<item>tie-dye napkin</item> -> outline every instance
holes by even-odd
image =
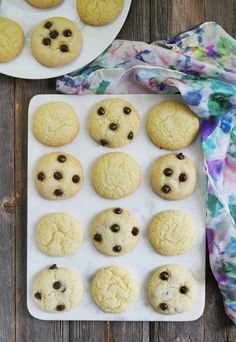
[[[201,126],[202,146],[205,159],[205,167],[207,178],[207,190],[206,194],[207,210],[207,216],[206,223],[208,246],[212,271],[217,281],[223,297],[226,313],[236,324],[236,41],[230,36],[217,24],[210,21],[165,42],[157,42],[151,45],[141,42],[115,40],[107,50],[93,62],[73,75],[60,77],[57,82],[57,90],[62,93],[75,94],[156,93],[174,93],[179,91],[188,105],[201,119]]]

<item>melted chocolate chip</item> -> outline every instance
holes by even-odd
[[[164,185],[162,188],[162,192],[165,193],[169,193],[170,191],[170,187],[168,185]]]
[[[132,231],[132,235],[135,236],[137,236],[139,233],[139,229],[137,227],[133,227]]]
[[[57,269],[57,265],[55,264],[52,265],[48,268],[50,269],[54,270],[52,269]]]
[[[57,290],[59,290],[60,289],[62,285],[61,286],[61,282],[57,281],[53,283],[53,288]]]
[[[169,279],[169,275],[168,272],[164,271],[160,273],[160,278],[164,281],[168,280]]]
[[[173,170],[169,168],[165,168],[163,172],[165,176],[169,176],[168,177],[172,175],[173,174]]]
[[[112,232],[117,232],[121,229],[120,228],[118,224],[114,224],[110,227]]]
[[[69,49],[67,45],[66,44],[62,44],[60,47],[60,51],[64,53],[70,52],[69,51]]]
[[[131,112],[131,108],[127,107],[125,107],[124,106],[123,111],[126,115],[129,115]]]
[[[52,24],[52,23],[48,21],[44,24],[44,28],[49,29],[51,28]]]
[[[182,294],[186,294],[188,292],[188,288],[185,286],[181,286],[180,289],[180,293]]]
[[[55,30],[54,30],[50,32],[49,35],[51,39],[56,39],[58,37],[59,33]]]
[[[39,292],[38,292],[34,294],[35,298],[37,298],[39,300],[43,299],[42,298],[42,294]]]
[[[118,253],[121,252],[121,246],[117,245],[113,247],[113,251]]]
[[[54,192],[55,196],[60,197],[64,194],[62,190],[60,189],[56,189]]]
[[[168,305],[165,303],[160,303],[159,306],[162,311],[166,311],[168,309]]]
[[[43,38],[42,43],[44,44],[42,45],[49,46],[51,45],[51,39],[49,38]]]
[[[54,175],[53,175],[56,180],[59,180],[63,178],[62,174],[59,172],[55,172]]]
[[[72,36],[72,31],[69,29],[67,29],[63,31],[63,35],[66,37],[68,37]]]
[[[104,146],[108,145],[108,141],[104,139],[101,139],[100,142],[101,145]]]
[[[101,234],[96,233],[94,236],[94,240],[97,242],[101,242],[102,241],[102,237]]]
[[[133,139],[133,132],[132,131],[130,132],[129,133],[127,137],[130,141],[131,140]]]
[[[118,214],[122,214],[122,209],[120,208],[115,208],[114,211],[114,213]]]
[[[78,175],[74,175],[72,178],[72,181],[76,184],[80,182],[80,177]]]
[[[39,181],[43,181],[45,178],[45,174],[43,172],[39,172],[37,176],[37,177]]]
[[[183,154],[181,153],[180,153],[176,155],[177,159],[182,160],[185,158]]]
[[[185,173],[181,173],[179,176],[179,181],[181,182],[185,182],[187,179],[187,177]]]
[[[64,155],[59,155],[57,159],[60,163],[62,163],[66,161],[66,156]]]
[[[105,109],[103,107],[99,107],[97,111],[97,113],[100,117],[101,116],[105,114]]]
[[[118,128],[118,125],[114,123],[111,123],[109,126],[110,129],[114,131]]]
[[[56,309],[57,311],[61,311],[65,310],[65,305],[63,304],[59,304],[61,305],[57,305]]]

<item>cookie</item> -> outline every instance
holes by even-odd
[[[34,299],[36,303],[39,307],[45,311],[52,312],[62,312],[68,311],[75,307],[80,301],[82,297],[83,293],[83,286],[81,281],[77,273],[70,269],[66,268],[58,268],[54,263],[50,268],[42,270],[36,277],[33,286],[33,293]]]
[[[103,311],[113,313],[120,313],[125,311],[135,302],[138,297],[139,293],[139,286],[137,281],[133,274],[124,268],[117,266],[112,266],[100,269],[95,275],[92,281],[91,288],[91,294],[93,299],[96,303]]]
[[[140,124],[140,118],[139,114],[135,108],[128,102],[124,100],[117,98],[112,98],[99,102],[93,109],[91,113],[89,124],[89,134],[95,141],[103,146],[117,148],[128,144],[134,140],[139,130]]]
[[[35,174],[34,178],[36,187],[38,191],[44,198],[52,200],[58,200],[70,198],[80,191],[83,181],[83,172],[82,167],[79,161],[72,156],[66,153],[55,152],[43,156],[39,161],[36,167]]]
[[[184,198],[190,195],[194,191],[196,184],[197,176],[195,167],[190,159],[185,156],[181,153],[177,154],[170,154],[159,158],[155,163],[152,169],[151,174],[151,184],[153,191],[161,197],[165,199],[172,200],[179,200]]]
[[[78,14],[81,20],[90,25],[98,26],[110,23],[118,17],[122,10],[124,5],[124,0],[77,0],[76,5]]]
[[[37,8],[44,9],[52,8],[53,7],[57,6],[63,2],[63,0],[26,0],[29,4]]]
[[[16,22],[10,19],[0,16],[0,40],[1,44],[0,53],[0,63],[3,63],[8,62],[14,59],[19,55],[23,48],[24,44],[24,33],[20,25]]]
[[[122,255],[128,252],[134,248],[138,242],[140,237],[140,229],[139,224],[134,216],[127,210],[119,208],[112,208],[102,212],[96,216],[92,223],[92,229],[91,233],[94,246],[102,253],[109,256],[117,256]]]
[[[97,193],[101,196],[108,199],[118,199],[126,197],[132,193],[137,189],[140,184],[141,180],[141,172],[139,166],[134,158],[129,155],[125,153],[119,152],[111,152],[113,153],[108,153],[100,157],[95,163],[93,170],[92,178],[94,187]]]
[[[65,145],[69,143],[74,139],[77,134],[79,130],[79,122],[75,111],[69,104],[62,102],[51,102],[43,105],[39,107],[36,111],[34,115],[33,124],[33,132],[36,138],[42,143],[49,146],[56,146],[56,147]]]
[[[73,61],[79,54],[81,50],[82,44],[82,36],[80,31],[75,23],[68,19],[63,17],[53,17],[45,20],[38,25],[35,29],[32,34],[31,41],[31,45],[32,53],[38,62],[48,67],[55,67],[64,65],[69,63]]]
[[[157,252],[164,255],[170,256],[174,256],[186,253],[192,249],[196,241],[196,230],[195,225],[191,217],[180,211],[176,210],[166,210],[168,211],[163,211],[153,217],[149,226],[149,239],[152,245]]]
[[[162,102],[153,107],[148,114],[147,121],[147,132],[150,138],[155,145],[161,148],[169,150],[176,150],[181,149],[189,145],[194,141],[198,134],[199,130],[199,120],[195,114],[190,110],[188,106],[182,103],[175,101],[165,101],[167,102]]]
[[[196,299],[197,287],[196,282],[191,273],[186,269],[177,265],[165,265],[156,269],[152,275],[148,283],[147,291],[149,300],[154,309],[160,313],[169,315],[174,314],[180,313],[186,311],[191,308],[194,303]]]
[[[41,251],[48,255],[53,256],[63,256],[72,254],[78,252],[81,246],[83,239],[83,232],[80,224],[74,217],[70,215],[65,213],[56,212],[45,215],[41,218],[37,224],[36,229],[36,241],[38,246]]]

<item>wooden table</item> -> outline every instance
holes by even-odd
[[[26,306],[26,217],[27,199],[26,195],[27,163],[27,110],[29,101],[33,95],[44,93],[55,93],[55,80],[31,81],[16,79],[0,75],[0,153],[1,157],[0,164],[0,316],[0,342],[9,342],[13,341],[26,342],[73,342],[77,341],[86,342],[98,342],[102,341],[119,342],[159,341],[164,342],[201,342],[205,341],[214,342],[231,342],[236,341],[236,329],[229,319],[225,316],[221,297],[214,279],[207,264],[206,308],[203,316],[196,321],[183,323],[115,322],[47,322],[36,320],[29,315]],[[229,34],[236,37],[236,26],[235,22],[236,8],[236,0],[134,0],[128,18],[118,38],[134,40],[143,40],[148,42],[173,36],[200,23],[213,20],[219,22]]]

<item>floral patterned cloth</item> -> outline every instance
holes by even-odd
[[[179,91],[188,105],[201,119],[201,126],[202,146],[205,159],[205,167],[207,178],[207,189],[206,193],[207,211],[206,228],[211,267],[224,299],[225,309],[229,317],[236,323],[236,41],[214,22],[209,22],[201,25],[172,39],[167,40],[164,44],[156,43],[149,45],[142,42],[135,42],[115,40],[107,50],[93,62],[73,75],[60,77],[57,82],[57,90],[63,93],[74,94],[86,94],[93,93],[97,94],[134,93],[174,93]]]

